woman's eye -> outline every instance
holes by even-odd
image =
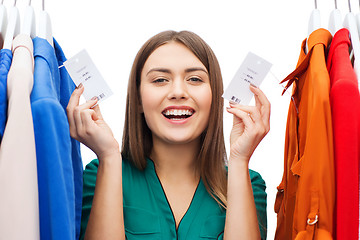
[[[193,77],[189,78],[189,81],[194,82],[202,82],[202,80],[200,78],[196,77]]]
[[[152,82],[155,83],[163,83],[167,81],[168,80],[163,78],[160,78],[156,79]]]

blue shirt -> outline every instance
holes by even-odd
[[[83,174],[83,166],[80,149],[80,144],[76,139],[71,138],[71,143],[72,153],[71,151],[74,176],[75,198],[75,214],[76,218],[75,222],[76,228],[76,239],[79,239],[81,219],[82,204]],[[59,69],[60,73],[60,103],[65,111],[71,95],[75,88],[75,85],[64,66]],[[54,38],[54,47],[59,66],[62,66],[65,61],[67,60],[58,42]],[[48,44],[44,43],[43,46],[52,47]]]
[[[4,133],[6,123],[7,115],[7,104],[8,106],[7,97],[7,76],[11,65],[12,59],[12,54],[11,50],[7,49],[1,49],[0,52],[0,142],[2,138]]]
[[[60,75],[54,49],[44,40],[39,38],[33,39],[35,64],[34,71],[34,86],[30,97],[34,126],[34,131],[36,147],[38,177],[39,203],[40,227],[40,238],[44,240],[68,240],[75,239],[75,197],[73,167],[71,156],[71,141],[69,131],[69,127],[65,111],[59,101],[60,91]]]

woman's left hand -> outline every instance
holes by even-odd
[[[227,108],[227,111],[234,115],[233,126],[230,137],[230,159],[244,159],[248,162],[255,149],[260,142],[269,131],[270,129],[270,103],[263,92],[258,88],[251,86],[250,85],[250,89],[254,94],[256,105],[254,106],[246,106],[238,104],[234,104],[230,103],[230,107]]]

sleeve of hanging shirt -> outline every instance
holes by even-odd
[[[39,222],[38,201],[37,178],[37,171],[33,124],[30,103],[30,93],[33,86],[33,46],[30,37],[25,35],[18,35],[13,42],[13,52],[14,56],[8,76],[7,90],[8,96],[8,116],[0,151],[0,190],[1,194],[0,201],[0,234],[2,239],[39,239]]]
[[[0,52],[0,144],[4,133],[7,116],[7,77],[10,67],[12,59],[12,52],[8,49],[1,49]]]
[[[83,166],[80,149],[80,142],[72,138],[71,137],[72,159],[74,175],[75,199],[75,205],[76,227],[76,239],[79,239],[80,230],[82,203],[83,177]],[[65,110],[67,106],[72,93],[75,89],[75,85],[68,73],[65,67],[59,67],[60,79],[60,103]],[[54,38],[54,46],[56,57],[58,62],[58,66],[63,66],[63,63],[67,60],[62,49],[57,41]]]
[[[71,146],[68,121],[64,110],[59,102],[55,83],[59,80],[59,75],[56,68],[53,65],[56,60],[55,54],[49,55],[39,42],[37,37],[33,40],[34,44],[35,67],[34,72],[34,87],[31,96],[31,105],[34,123],[34,129],[36,145],[37,164],[38,170],[39,194],[40,228],[40,239],[65,240],[75,239],[75,199],[73,173],[71,158]]]
[[[359,217],[359,212],[353,210],[359,208],[359,162],[360,152],[358,147],[360,142],[358,124],[359,126],[359,113],[358,108],[353,106],[360,106],[360,101],[357,77],[353,68],[349,55],[349,47],[351,47],[351,42],[349,36],[349,32],[345,27],[336,32],[332,41],[328,55],[328,69],[330,74],[331,86],[330,95],[334,140],[334,150],[336,182],[336,192],[335,213],[336,217],[334,227],[335,227],[336,239],[340,240],[345,239],[358,239]]]

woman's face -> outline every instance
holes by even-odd
[[[144,65],[141,75],[140,93],[141,95],[142,109],[148,126],[152,132],[154,144],[157,141],[164,141],[168,143],[177,144],[188,143],[198,139],[207,126],[209,118],[212,98],[212,94],[207,70],[201,62],[185,45],[175,42],[170,42],[159,47],[150,55]]]

